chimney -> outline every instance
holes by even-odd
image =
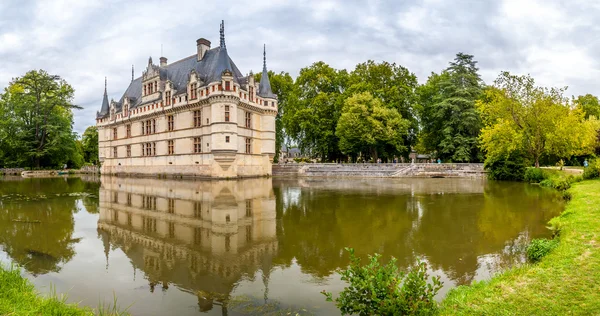
[[[210,41],[204,38],[201,38],[197,40],[197,59],[198,61],[202,60],[207,51],[210,49],[211,43]]]
[[[167,66],[167,58],[165,57],[160,57],[160,67],[164,67]]]

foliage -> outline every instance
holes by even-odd
[[[393,63],[384,62],[378,63],[370,60],[366,62],[356,65],[355,69],[350,73],[348,81],[348,88],[346,92],[346,97],[350,97],[356,94],[366,92],[370,93],[373,97],[381,101],[381,105],[387,108],[397,110],[401,117],[407,120],[407,132],[401,135],[402,141],[406,146],[400,155],[407,156],[410,145],[415,145],[418,126],[418,120],[415,108],[417,101],[416,90],[418,86],[417,77],[406,68],[400,65]]]
[[[522,181],[524,179],[526,170],[527,162],[519,152],[513,152],[506,156],[489,157],[485,160],[484,167],[488,174],[488,178],[492,180]]]
[[[587,119],[591,116],[598,118],[600,118],[600,103],[597,96],[589,94],[581,95],[573,99],[573,103],[585,113],[585,118]]]
[[[571,186],[571,184],[568,179],[564,177],[559,176],[557,177],[549,177],[546,179],[540,182],[540,185],[543,186],[553,188],[560,191],[564,191],[568,190]]]
[[[84,161],[91,164],[98,165],[99,161],[98,144],[98,131],[96,125],[87,127],[82,136],[81,143],[82,145]]]
[[[583,179],[592,179],[599,178],[600,176],[600,160],[598,159],[594,159],[589,162],[588,167],[585,168],[583,174]]]
[[[345,70],[340,71],[332,68],[323,62],[317,62],[310,66],[301,69],[294,86],[287,99],[284,115],[282,119],[286,134],[296,141],[303,152],[320,156],[323,161],[334,161],[342,156],[338,146],[339,140],[335,133],[338,120],[340,116],[343,103],[343,98],[342,94],[345,89],[348,75]]]
[[[380,255],[369,256],[369,263],[363,266],[360,259],[354,255],[354,250],[350,248],[345,248],[350,254],[350,264],[347,269],[340,271],[342,280],[348,282],[349,286],[345,288],[335,300],[337,306],[343,314],[372,315],[434,315],[438,307],[434,297],[442,286],[439,277],[432,278],[432,283],[427,283],[428,277],[425,263],[419,262],[405,274],[399,271],[396,265],[396,259],[392,258],[387,264],[383,265],[379,262]],[[334,300],[331,293],[323,292],[329,302]]]
[[[70,161],[79,162],[79,157],[73,158],[77,153],[75,144],[76,136],[72,131],[73,117],[72,110],[81,108],[72,103],[74,91],[70,85],[58,76],[49,74],[43,70],[35,71],[27,72],[23,77],[13,79],[0,98],[0,164],[9,167],[35,167],[60,166]]]
[[[546,179],[548,177],[547,176],[541,168],[529,167],[525,170],[524,179],[526,182],[533,183],[539,183]]]
[[[572,109],[563,95],[564,89],[536,87],[533,79],[529,76],[516,76],[506,72],[502,72],[495,82],[493,87],[487,89],[483,98],[477,102],[478,107],[482,114],[484,125],[480,135],[481,145],[487,155],[487,159],[495,160],[515,151],[519,151],[524,153],[535,162],[535,166],[539,167],[540,158],[544,155],[553,155],[560,158],[569,158],[574,155],[585,155],[593,152],[596,142],[597,119],[585,120],[583,112],[579,109]]]
[[[484,85],[478,72],[477,64],[472,55],[458,53],[449,67],[440,74],[433,73],[425,84],[417,89],[420,101],[420,122],[422,126],[421,135],[423,145],[431,152],[435,152],[439,158],[445,161],[466,162],[475,162],[483,159],[478,147],[478,138],[481,127],[481,121],[480,116],[475,106],[475,101],[481,96]]]
[[[355,94],[355,95],[345,100],[341,116],[338,122],[336,135],[339,139],[339,147],[342,152],[356,157],[362,152],[368,152],[373,159],[377,160],[379,152],[385,151],[389,154],[394,155],[399,154],[407,149],[403,144],[403,137],[407,132],[409,124],[407,120],[403,119],[396,109],[384,107],[379,99],[375,98],[368,92]]]
[[[273,93],[278,97],[277,104],[278,102],[278,111],[275,122],[276,134],[275,153],[274,160],[275,164],[279,161],[279,157],[282,146],[285,141],[285,136],[282,119],[289,101],[289,98],[292,94],[294,87],[294,82],[291,76],[286,72],[281,72],[277,74],[269,70],[268,74]],[[257,73],[255,76],[256,81],[259,82],[263,73]]]
[[[558,239],[550,239],[543,238],[539,239],[533,239],[528,246],[526,251],[527,257],[530,262],[538,262],[558,245]]]

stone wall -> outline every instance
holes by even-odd
[[[0,168],[0,175],[6,174],[9,175],[19,175],[25,170],[22,168]]]
[[[426,177],[455,178],[460,177],[477,178],[481,178],[485,177],[485,172],[483,168],[483,164],[467,163],[450,163],[446,164],[424,163],[418,163],[412,164],[408,163],[384,164],[356,163],[358,164],[277,164],[273,165],[273,176],[323,177]]]

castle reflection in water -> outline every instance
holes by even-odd
[[[130,260],[134,268],[143,271],[153,292],[158,286],[166,289],[171,284],[197,295],[200,310],[206,311],[212,309],[214,303],[226,311],[230,293],[244,274],[252,276],[259,270],[263,271],[262,275],[269,275],[273,258],[278,250],[276,231],[276,204],[270,179],[250,179],[242,181],[200,181],[192,182],[146,179],[103,177],[99,195],[100,203],[98,229],[107,257],[111,245],[121,248]]]

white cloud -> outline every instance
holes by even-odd
[[[229,53],[243,73],[261,70],[263,42],[267,44],[268,64],[273,71],[286,71],[297,76],[299,69],[321,59],[334,67],[352,69],[357,63],[369,60],[396,62],[413,71],[423,83],[432,71],[440,72],[459,50],[476,56],[483,79],[490,84],[502,69],[521,74],[530,73],[541,84],[552,86],[569,86],[569,94],[600,93],[595,83],[600,71],[597,54],[600,49],[598,20],[600,3],[581,0],[528,1],[524,0],[485,1],[465,0],[450,1],[434,0],[413,1],[375,0],[368,1],[340,0],[276,1],[260,0],[249,2],[233,0],[226,3],[184,0],[168,1],[77,0],[31,1],[3,0],[0,4],[0,86],[5,87],[11,79],[33,69],[43,69],[62,76],[76,88],[76,103],[86,108],[75,113],[76,130],[82,132],[86,126],[94,124],[94,115],[100,106],[105,75],[109,78],[109,96],[118,99],[131,79],[131,65],[135,64],[136,76],[140,75],[150,55],[158,60],[161,44],[170,62],[194,54],[196,38],[205,37],[217,45],[219,23],[222,18],[226,23],[226,37]]]

